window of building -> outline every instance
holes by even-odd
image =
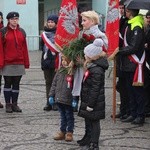
[[[77,0],[78,8],[79,13],[80,12],[88,10],[91,10],[92,8],[92,0]]]

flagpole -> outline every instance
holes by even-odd
[[[113,60],[114,65],[113,70],[113,91],[112,108],[112,119],[115,123],[116,119],[115,121],[116,109],[116,60],[115,55],[117,54],[119,42],[119,0],[109,0],[109,4],[108,8],[107,17],[106,34],[109,40],[108,45],[108,56],[109,56],[108,60],[109,60],[113,59],[114,61]]]

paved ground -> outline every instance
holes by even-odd
[[[5,113],[5,109],[0,109],[0,150],[79,150],[82,148],[77,145],[76,141],[82,137],[84,133],[84,124],[82,118],[77,117],[77,113],[75,113],[75,124],[74,141],[69,143],[62,141],[54,141],[53,138],[54,133],[59,130],[59,113],[56,111],[44,112],[43,107],[45,104],[45,89],[43,75],[42,71],[40,69],[40,63],[41,51],[36,51],[34,52],[30,52],[31,67],[23,78],[21,84],[21,88],[19,100],[19,106],[23,109],[23,113],[13,113],[11,114]],[[112,105],[112,78],[110,75],[110,78],[106,78],[106,119],[101,122],[101,128],[102,128],[100,140],[100,150],[150,150],[150,118],[146,118],[146,122],[143,127],[139,127],[134,125],[122,123],[118,120],[114,124],[110,117]],[[3,104],[4,102],[3,93],[1,97]],[[108,77],[108,71],[107,74]]]

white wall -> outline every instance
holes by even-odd
[[[4,25],[7,25],[6,15],[11,11],[15,11],[19,12],[20,16],[19,19],[19,23],[22,28],[26,31],[28,37],[29,36],[39,36],[38,15],[38,0],[26,0],[26,4],[24,5],[18,5],[16,4],[16,0],[0,0],[0,6],[2,13],[3,11],[4,17]],[[37,38],[31,41],[31,37],[29,40],[28,38],[28,46],[30,50],[35,50],[39,49],[39,38]],[[2,6],[3,4],[3,8]]]
[[[98,11],[96,12],[100,12],[99,13],[104,15],[104,20],[103,18],[104,24],[103,25],[105,26],[106,17],[107,13],[108,4],[108,0],[93,0],[92,5],[93,10]]]

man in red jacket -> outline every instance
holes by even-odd
[[[6,106],[6,111],[7,113],[18,112],[22,112],[18,105],[19,87],[22,76],[23,75],[25,74],[25,68],[29,68],[29,61],[27,45],[26,40],[26,36],[25,31],[21,28],[20,28],[18,23],[19,21],[19,13],[17,12],[9,12],[6,17],[7,18],[8,22],[7,26],[1,29],[0,36],[0,63],[1,75],[3,75],[4,79],[4,94]]]

